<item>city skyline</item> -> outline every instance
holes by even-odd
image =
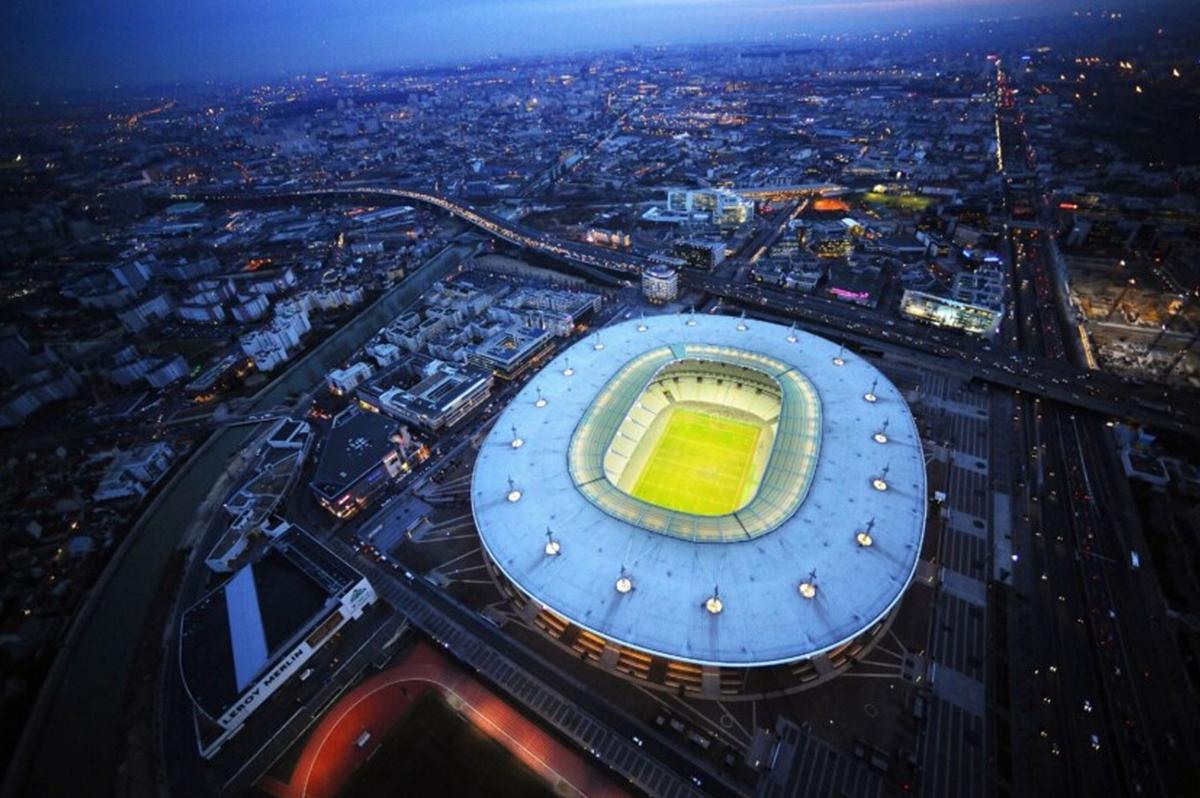
[[[0,9],[0,96],[27,98],[69,92],[277,79],[288,74],[370,70],[437,65],[499,57],[548,55],[642,45],[788,41],[808,42],[827,35],[877,33],[993,18],[1054,16],[1081,9],[1095,11],[1126,7],[1134,16],[1145,8],[1136,4],[1040,0],[757,0],[747,3],[727,0],[529,0],[501,5],[480,0],[452,0],[442,3],[353,0],[335,6],[315,0],[245,4],[216,0],[193,3],[74,3],[55,8],[22,0]],[[1166,13],[1187,8],[1180,0],[1161,0],[1150,5]]]

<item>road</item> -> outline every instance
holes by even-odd
[[[809,327],[824,328],[828,335],[865,344],[882,343],[944,358],[968,369],[975,378],[1116,418],[1131,419],[1195,437],[1200,433],[1200,401],[1188,394],[1159,388],[1150,389],[1126,384],[1107,373],[1081,370],[1067,363],[1024,352],[996,351],[952,335],[910,322],[892,319],[881,313],[819,297],[795,295],[756,285],[739,286],[705,275],[689,276],[689,286],[733,303],[755,307],[777,315],[802,321]]]
[[[786,316],[826,326],[843,337],[887,342],[968,364],[978,378],[1115,417],[1130,419],[1194,436],[1200,432],[1194,419],[1200,418],[1200,396],[1185,391],[1130,384],[1103,372],[1083,370],[1051,356],[993,351],[987,345],[906,321],[892,319],[883,313],[818,297],[791,295],[760,286],[738,284],[713,275],[688,274],[688,286],[732,302],[755,306]],[[524,226],[462,200],[429,191],[368,186],[347,186],[258,195],[241,193],[186,196],[181,198],[231,202],[272,199],[328,197],[360,202],[403,200],[428,204],[441,209],[499,239],[540,254],[589,267],[638,276],[647,261],[640,256],[571,241]]]
[[[728,781],[705,761],[680,750],[659,733],[612,704],[473,611],[419,577],[409,577],[397,566],[391,570],[357,554],[349,545],[337,540],[329,544],[340,554],[352,560],[369,578],[382,598],[405,614],[413,625],[425,631],[450,654],[545,718],[545,706],[556,698],[560,704],[551,710],[555,717],[564,716],[557,728],[570,736],[580,721],[571,719],[571,708],[588,719],[594,731],[585,732],[577,741],[587,745],[601,761],[652,795],[687,795],[738,796],[749,792],[742,786]],[[551,690],[550,698],[538,694],[538,689]],[[510,679],[515,667],[523,678]],[[698,779],[702,793],[694,788]],[[655,763],[666,771],[654,770]]]
[[[357,202],[377,202],[382,199],[418,202],[439,208],[485,232],[509,243],[545,255],[585,266],[639,276],[646,261],[639,256],[578,242],[568,241],[510,220],[465,201],[434,192],[409,189],[368,186],[346,186],[264,194],[231,193],[227,194],[199,194],[188,197],[195,200],[229,202],[330,197]]]
[[[1029,772],[1030,785],[1062,795],[1182,795],[1188,791],[1193,775],[1188,741],[1197,740],[1196,719],[1179,715],[1175,702],[1183,676],[1178,655],[1160,624],[1164,609],[1146,574],[1130,568],[1130,554],[1141,547],[1137,512],[1115,455],[1116,444],[1103,418],[1026,395],[1018,405],[1014,423],[1026,451],[1026,481],[1021,484],[1029,535],[1013,548],[1026,558],[1012,567],[1019,578],[1021,604],[1014,610],[1035,627],[1028,649],[1014,653],[1013,659],[1028,671],[1014,675],[1016,703],[1032,713],[1017,724],[1023,738],[1013,741]],[[1005,341],[1027,353],[1058,359],[1083,359],[1047,256],[1045,231],[1015,224],[1009,228],[1012,314]],[[1030,165],[1019,116],[1002,101],[996,110],[1005,164]],[[1036,205],[1042,201],[1035,185],[1006,191],[1006,207]],[[1038,729],[1029,728],[1035,714]]]

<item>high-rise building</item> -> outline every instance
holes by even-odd
[[[675,269],[664,265],[652,265],[643,269],[642,276],[642,288],[643,294],[648,301],[659,304],[675,300],[678,294],[678,274]]]

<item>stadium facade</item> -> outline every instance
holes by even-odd
[[[916,424],[901,393],[872,365],[826,340],[772,323],[728,317],[686,314],[628,321],[600,331],[561,354],[529,382],[503,413],[480,449],[471,487],[474,516],[494,579],[531,622],[584,659],[650,686],[716,698],[786,691],[824,682],[864,655],[887,629],[917,566],[926,520],[926,468]]]

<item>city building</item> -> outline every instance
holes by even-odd
[[[382,342],[369,345],[365,348],[366,354],[373,359],[379,368],[387,368],[400,360],[400,351],[398,347],[393,344]]]
[[[340,396],[349,394],[359,385],[368,380],[372,375],[372,369],[370,365],[361,361],[350,365],[343,369],[341,368],[331,370],[327,376],[327,381],[330,391],[336,395]]]
[[[538,363],[552,351],[552,333],[545,329],[505,325],[471,348],[467,355],[467,362],[490,370],[498,377],[508,380],[513,379]]]
[[[748,222],[754,218],[754,201],[745,199],[735,192],[722,189],[705,189],[695,190],[675,189],[668,192],[667,205],[668,213],[688,217],[697,213],[705,214],[713,225],[720,227],[735,227]]]
[[[960,329],[971,334],[991,336],[998,332],[1003,313],[993,308],[968,304],[957,300],[925,292],[913,290],[905,290],[902,296],[900,307],[902,314],[911,319],[936,326]]]
[[[173,311],[172,303],[165,293],[158,293],[136,302],[124,310],[120,311],[117,315],[125,329],[133,333],[139,333],[170,317]]]
[[[190,372],[187,362],[181,355],[159,357],[150,363],[144,375],[146,381],[152,388],[162,388],[186,377]]]
[[[377,600],[375,590],[367,579],[344,560],[300,528],[283,521],[263,529],[271,543],[258,559],[239,568],[233,575],[184,612],[179,639],[179,660],[183,684],[198,716],[210,733],[201,739],[201,754],[210,758],[274,693],[305,670],[305,663],[332,639],[345,624],[362,616],[366,608]]]
[[[512,400],[481,447],[471,487],[474,518],[494,579],[531,624],[591,663],[643,685],[712,699],[762,690],[813,686],[835,676],[867,653],[887,629],[917,567],[926,521],[926,463],[916,424],[900,391],[868,362],[821,338],[766,322],[700,314],[647,317],[604,329],[603,346],[585,339],[552,361]],[[712,449],[717,427],[726,449]],[[657,457],[670,437],[672,457]]]
[[[102,502],[128,498],[142,498],[166,474],[175,458],[175,452],[169,444],[160,441],[133,449],[116,453],[92,495],[93,501]]]
[[[972,271],[962,271],[955,274],[950,292],[950,297],[965,304],[990,308],[998,310],[1004,308],[1005,279],[1003,274],[999,268],[991,267],[982,267]]]
[[[263,327],[246,333],[239,337],[239,342],[244,353],[253,360],[256,368],[263,372],[270,372],[286,361],[299,349],[302,337],[312,329],[307,310],[292,303],[276,305],[275,314],[269,323]]]
[[[248,552],[254,539],[261,538],[264,523],[297,481],[313,440],[312,427],[306,422],[286,417],[276,420],[243,476],[222,506],[232,519],[229,529],[220,537],[204,561],[212,571],[230,573]]]
[[[473,365],[458,365],[435,359],[421,357],[412,359],[382,373],[357,391],[357,398],[363,407],[430,431],[435,431],[452,426],[487,400],[491,393],[494,377],[492,371]]]
[[[830,269],[826,293],[833,298],[865,307],[876,307],[883,290],[885,277],[882,269],[876,266],[868,265],[846,264]]]
[[[494,320],[520,324],[529,327],[546,330],[559,337],[569,336],[579,324],[593,316],[600,306],[602,297],[592,292],[560,290],[547,288],[537,289],[523,287],[489,305],[486,310],[487,317]]]
[[[324,442],[310,486],[319,503],[329,512],[341,519],[350,517],[367,505],[376,494],[409,469],[406,457],[409,441],[399,424],[389,418],[351,406],[333,418],[331,428]]]
[[[688,267],[705,271],[711,271],[724,261],[726,253],[726,247],[724,243],[719,241],[685,240],[675,242],[671,252],[677,257],[685,261]]]
[[[18,425],[31,414],[47,404],[71,398],[77,395],[83,383],[82,377],[71,367],[54,365],[46,368],[40,368],[30,373],[17,376],[7,389],[0,389],[0,428]]]
[[[254,369],[253,361],[240,351],[235,351],[218,359],[186,385],[183,391],[196,402],[205,402],[213,400],[218,394],[231,390]]]
[[[678,271],[668,266],[647,266],[642,270],[641,281],[642,291],[645,298],[652,303],[661,304],[675,300],[678,295]]]
[[[805,293],[812,293],[827,272],[826,262],[809,255],[801,255],[793,257],[777,257],[763,258],[752,264],[750,275],[755,281]]]

